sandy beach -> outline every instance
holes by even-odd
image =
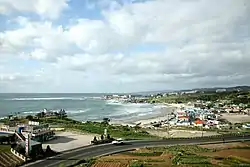
[[[166,120],[171,116],[167,114],[172,114],[170,113],[177,111],[182,109],[180,108],[190,108],[194,106],[186,104],[184,103],[185,104],[180,104],[170,103],[172,104],[165,103],[166,108],[164,113],[163,111],[161,116],[158,116],[154,118],[144,119],[136,121],[135,124],[137,124],[141,123],[141,125],[148,125],[152,122],[158,122]]]
[[[45,149],[48,144],[52,150],[59,152],[68,150],[76,148],[83,146],[90,145],[91,140],[93,140],[94,136],[98,136],[97,137],[100,135],[88,134],[82,134],[75,132],[58,132],[60,133],[56,133],[56,139],[49,141],[43,144],[43,148]]]
[[[229,113],[231,114],[225,113],[227,114],[222,114],[221,118],[225,119],[232,123],[239,123],[250,122],[250,117],[249,115],[237,114],[233,114]]]
[[[191,104],[183,103],[179,104],[175,103],[165,103],[166,106],[173,107],[177,109],[186,108],[190,108],[194,106]]]

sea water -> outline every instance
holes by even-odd
[[[34,115],[40,112],[45,108],[49,110],[58,111],[56,110],[64,109],[67,113],[70,118],[80,121],[99,121],[106,117],[110,118],[114,122],[124,122],[131,123],[140,120],[159,116],[165,113],[168,109],[166,106],[158,104],[159,105],[147,104],[146,103],[140,104],[119,102],[115,102],[111,100],[103,100],[103,94],[48,94],[42,93],[44,94],[0,94],[0,117],[4,117],[10,114],[15,115]]]

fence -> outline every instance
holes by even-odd
[[[16,156],[21,159],[25,162],[26,162],[27,158],[21,154],[17,152],[17,151],[12,148],[11,147],[11,152]]]

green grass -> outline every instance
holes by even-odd
[[[0,152],[10,152],[11,146],[9,145],[0,145]]]
[[[228,157],[223,159],[223,164],[229,165],[232,166],[239,166],[240,163],[241,165],[242,166],[250,166],[250,163],[246,161],[241,160],[236,157]]]
[[[177,165],[184,164],[202,164],[211,165],[210,161],[209,161],[208,157],[205,156],[201,156],[189,154],[190,155],[186,154],[178,154],[180,155],[176,155],[172,160],[172,163]]]
[[[143,162],[137,161],[136,162],[132,162],[129,166],[130,167],[144,167]]]
[[[196,155],[196,153],[208,152],[215,151],[210,149],[200,147],[196,145],[178,145],[176,146],[165,147],[147,148],[151,151],[157,152],[162,151],[174,155],[174,157],[172,160],[172,164],[175,165],[185,164],[194,166],[197,165],[208,166],[212,166],[210,162],[208,157]]]
[[[174,155],[178,155],[180,153],[189,154],[193,154],[203,152],[212,152],[215,150],[200,147],[196,145],[179,145],[175,146],[163,147],[158,147],[148,148],[146,149],[156,152],[165,152],[170,153]]]
[[[107,129],[111,137],[121,137],[125,139],[137,139],[154,138],[158,138],[156,137],[151,135],[147,132],[141,129],[137,129],[126,126],[120,126],[108,125],[104,123],[98,122],[89,122],[83,123],[67,118],[60,119],[52,117],[52,118],[41,119],[42,122],[47,123],[51,123],[59,125],[67,129],[74,130],[82,132],[85,132],[98,134],[102,134],[104,133],[104,129]]]

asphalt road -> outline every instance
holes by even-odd
[[[64,153],[54,157],[48,158],[44,160],[37,161],[33,163],[25,165],[27,167],[57,167],[61,164],[64,164],[66,166],[70,165],[80,160],[87,158],[91,158],[99,156],[107,155],[130,150],[137,148],[148,147],[159,146],[163,146],[183,144],[195,144],[216,143],[223,142],[223,138],[194,138],[192,139],[176,139],[154,140],[132,141],[128,141],[123,145],[114,145],[110,144],[100,145],[95,145],[87,147],[79,148],[79,149]],[[242,137],[236,136],[224,137],[224,141],[226,142],[239,141],[246,140],[250,140],[250,134],[249,134]]]

